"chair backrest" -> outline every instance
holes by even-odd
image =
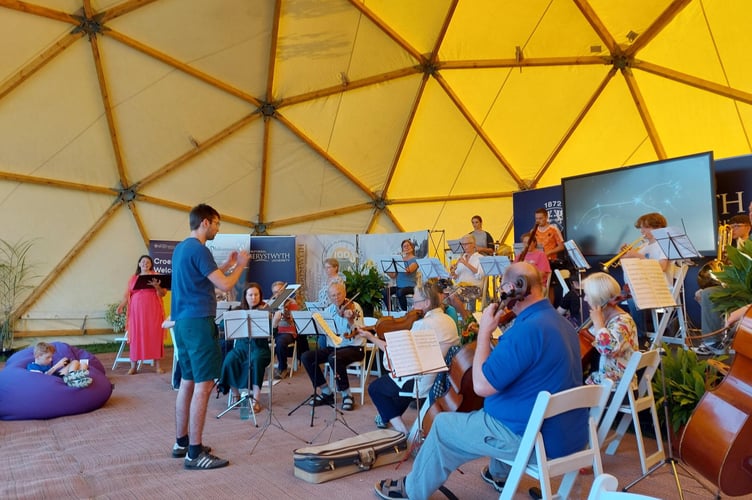
[[[620,492],[616,491],[618,487],[618,479],[612,475],[604,473],[597,476],[594,481],[587,500],[660,500],[656,497],[649,496],[626,492]]]
[[[562,497],[567,497],[580,468],[592,466],[596,474],[602,472],[602,467],[598,442],[596,424],[600,418],[611,391],[612,383],[609,381],[602,385],[583,385],[551,395],[548,391],[542,391],[538,395],[514,461],[502,460],[512,466],[500,499],[513,499],[523,473],[539,478],[544,499],[552,496],[550,477],[566,474],[559,491]],[[566,456],[553,459],[547,457],[541,430],[544,420],[580,408],[589,408],[588,426],[588,442],[585,449]],[[536,457],[536,464],[529,464],[534,452]]]

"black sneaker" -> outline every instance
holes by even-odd
[[[189,470],[214,469],[224,467],[228,465],[229,461],[215,456],[203,450],[196,459],[190,459],[186,454],[184,468]]]
[[[187,454],[189,446],[184,447],[179,445],[175,443],[172,450],[172,458],[184,458]],[[208,453],[211,451],[211,447],[203,446],[201,451]]]
[[[505,480],[495,480],[492,476],[487,466],[481,471],[481,476],[483,480],[493,486],[494,489],[498,492],[502,492],[505,485]]]
[[[334,393],[330,394],[317,394],[309,403],[309,405],[314,406],[322,406],[327,405],[332,406],[334,403]]]

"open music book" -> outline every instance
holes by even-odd
[[[431,330],[401,330],[385,333],[386,347],[386,352],[391,368],[392,376],[397,377],[404,377],[423,374],[440,372],[448,370],[435,333]]]
[[[620,263],[624,271],[625,282],[629,285],[630,292],[638,309],[651,309],[677,306],[658,260],[633,258],[623,258]]]

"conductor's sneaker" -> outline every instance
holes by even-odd
[[[224,467],[228,465],[229,461],[210,454],[210,453],[203,451],[194,459],[190,459],[187,454],[185,458],[184,468],[190,470],[213,469]]]
[[[482,469],[481,476],[483,480],[493,486],[494,489],[498,492],[502,492],[505,485],[505,480],[495,480],[491,474],[487,466]]]
[[[702,343],[698,346],[691,349],[698,355],[703,356],[720,355],[725,353],[725,345],[721,342],[715,342],[713,343]]]
[[[189,446],[180,446],[179,444],[175,443],[172,450],[172,458],[184,458],[187,454]],[[203,446],[201,450],[207,453],[211,452],[211,447]]]
[[[330,406],[334,404],[334,393],[328,394],[316,394],[310,402],[309,404],[312,406],[321,406],[328,405]]]

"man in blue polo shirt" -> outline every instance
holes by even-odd
[[[489,305],[484,312],[480,323],[473,363],[473,383],[475,392],[485,398],[484,409],[468,413],[439,413],[414,462],[411,473],[403,479],[379,481],[374,488],[381,498],[409,498],[413,500],[426,499],[446,481],[452,471],[468,461],[482,457],[491,457],[489,467],[483,470],[482,478],[500,492],[511,468],[494,458],[514,460],[538,393],[544,390],[554,394],[583,384],[578,336],[572,325],[558,314],[544,295],[539,271],[530,264],[521,262],[513,264],[505,271],[501,287],[507,298],[506,304],[516,315],[516,321],[499,340],[497,347],[492,350],[491,336],[505,311],[496,304]],[[552,457],[562,456],[584,448],[587,440],[587,409],[581,409],[548,419],[542,429],[548,455]]]
[[[221,355],[217,340],[215,287],[225,292],[231,290],[244,271],[250,257],[248,251],[232,252],[225,263],[218,267],[210,251],[205,245],[206,241],[213,240],[219,231],[220,219],[219,213],[209,205],[201,204],[192,209],[189,216],[191,235],[176,246],[173,255],[171,317],[174,322],[175,341],[181,373],[181,381],[176,401],[176,440],[171,454],[176,458],[185,457],[184,468],[189,469],[212,469],[226,466],[230,462],[210,454],[211,449],[202,445],[202,435],[209,398],[215,380],[220,375]]]

